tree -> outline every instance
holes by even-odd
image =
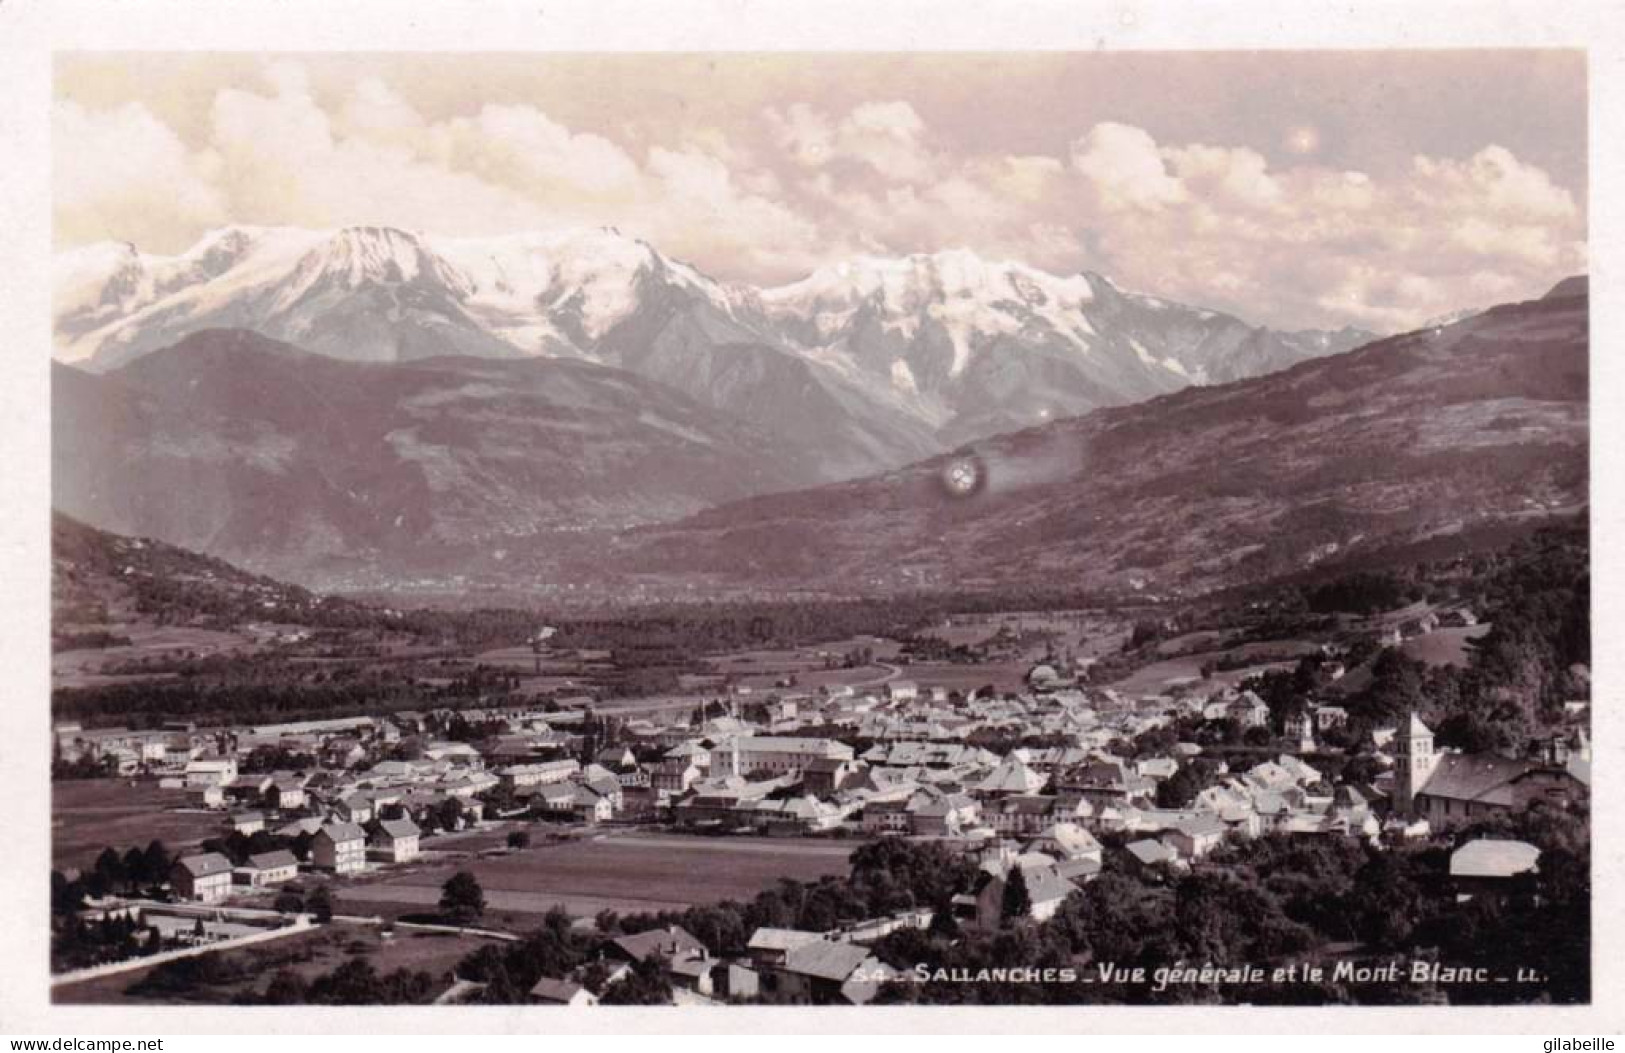
[[[671,1002],[671,987],[666,970],[666,961],[657,953],[633,965],[631,972],[624,978],[606,989],[601,1000],[603,1004],[618,1005],[665,1005]]]
[[[94,874],[102,891],[108,893],[116,891],[126,883],[126,873],[122,857],[113,847],[106,847],[95,861]]]
[[[331,893],[326,885],[320,885],[309,896],[306,905],[317,922],[325,924],[331,920],[333,913],[333,906]]]
[[[263,997],[264,1003],[276,1005],[288,1005],[306,1002],[308,994],[307,986],[298,973],[290,969],[285,968],[278,971],[273,977]]]
[[[468,871],[459,871],[444,883],[439,906],[446,916],[458,924],[465,924],[482,916],[486,907],[483,891],[476,877]]]
[[[173,864],[173,857],[161,840],[151,840],[143,852],[147,879],[153,883],[162,882],[167,879]]]
[[[133,888],[137,888],[150,882],[155,879],[149,873],[144,853],[138,847],[132,847],[125,852],[122,860],[126,882]]]
[[[520,850],[530,847],[531,839],[529,832],[524,830],[516,830],[509,833],[506,840],[507,844],[510,849]]]
[[[1012,866],[1006,877],[1001,906],[1001,924],[1008,925],[1031,915],[1032,901],[1023,870],[1020,866]]]
[[[300,912],[304,907],[304,900],[301,894],[295,890],[290,888],[281,890],[276,898],[274,905],[274,909],[283,914],[291,914]]]

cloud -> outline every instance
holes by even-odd
[[[1168,172],[1165,160],[1152,136],[1141,128],[1109,122],[1095,126],[1071,147],[1072,166],[1083,175],[1109,210],[1128,208],[1154,209],[1187,201],[1187,196],[1183,181]]]
[[[1585,264],[1583,207],[1545,172],[1496,144],[1456,157],[1422,155],[1383,173],[1334,168],[1290,150],[1281,168],[1248,143],[1161,142],[1145,128],[1111,120],[1061,132],[1056,153],[975,152],[949,146],[913,103],[893,97],[832,110],[790,100],[725,125],[577,128],[523,101],[484,102],[429,118],[383,77],[367,77],[319,92],[296,61],[264,66],[261,81],[215,91],[189,143],[137,101],[102,110],[64,101],[55,109],[56,219],[60,243],[119,238],[172,251],[227,222],[316,226],[374,223],[469,236],[560,226],[615,225],[721,277],[771,285],[858,252],[900,254],[962,247],[1055,270],[1099,269],[1129,287],[1219,308],[1274,325],[1404,327],[1450,310],[1532,293]]]
[[[175,133],[137,102],[111,109],[89,110],[66,100],[54,106],[52,132],[54,215],[57,238],[66,244],[116,238],[141,244],[166,239],[175,227],[200,231],[228,220],[227,199],[207,177],[205,160],[190,153]]]

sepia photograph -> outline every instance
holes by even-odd
[[[1590,59],[1584,47],[557,48],[465,48],[62,48],[49,54],[47,319],[49,375],[39,462],[48,474],[49,695],[7,702],[48,716],[49,732],[6,744],[50,774],[20,796],[50,832],[18,883],[50,888],[11,921],[48,939],[48,960],[17,960],[56,1011],[186,1011],[419,1006],[426,1015],[524,1006],[519,1030],[636,1007],[767,1008],[1087,1007],[1584,1008],[1608,996],[1594,981]]]

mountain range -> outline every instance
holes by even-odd
[[[599,574],[710,586],[801,588],[862,593],[1042,582],[1166,597],[1282,578],[1339,565],[1365,568],[1398,551],[1426,551],[1442,542],[1459,551],[1492,536],[1582,510],[1588,501],[1588,292],[1584,277],[1567,279],[1540,300],[1491,308],[1457,323],[1403,335],[1246,381],[1200,388],[989,438],[897,471],[793,493],[762,496],[624,534],[591,561]]]
[[[624,370],[682,393],[805,449],[826,481],[891,469],[982,437],[1101,407],[1130,404],[1187,387],[1243,379],[1353,348],[1374,338],[1361,330],[1277,332],[1222,313],[1126,292],[1096,273],[1057,276],[1022,264],[986,260],[968,251],[845,261],[787,286],[765,289],[720,282],[634,238],[606,228],[473,239],[435,238],[391,228],[361,227],[332,231],[236,227],[213,232],[183,254],[157,257],[127,244],[101,243],[62,254],[54,265],[56,358],[96,372],[113,371],[207,329],[245,329],[320,355],[351,362],[396,363],[451,356],[499,360],[568,359]]]
[[[247,330],[205,330],[101,375],[53,363],[54,505],[71,516],[118,533],[156,538],[302,581],[329,581],[356,567],[389,566],[405,577],[446,566],[441,557],[475,548],[487,562],[518,545],[540,546],[551,535],[611,530],[675,517],[766,490],[810,485],[821,478],[801,448],[638,375],[579,360],[452,357],[398,363],[348,362],[311,354]]]
[[[846,594],[1039,582],[1163,595],[1221,588],[1528,525],[1587,502],[1588,299],[1585,278],[1567,279],[1542,300],[1491,308],[1385,340],[1354,331],[1279,333],[1215,312],[1124,291],[1095,273],[1060,276],[963,252],[845,262],[774,290],[722,283],[610,229],[477,240],[432,239],[382,227],[326,232],[240,228],[217,232],[179,257],[147,256],[128,246],[91,246],[58,259],[53,407],[54,505],[98,528],[162,540],[316,588],[375,583],[566,583],[618,590],[810,590]]]

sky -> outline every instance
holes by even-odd
[[[1391,332],[1455,310],[1536,296],[1564,276],[1586,270],[1586,67],[1580,51],[1225,52],[686,54],[424,54],[58,53],[53,132],[54,231],[59,250],[111,238],[157,254],[181,253],[208,230],[234,224],[320,227],[373,224],[465,237],[585,225],[617,227],[721,279],[776,286],[851,257],[965,249],[1062,273],[1095,269],[1128,288],[1233,312],[1255,323],[1291,328],[1355,325]]]

